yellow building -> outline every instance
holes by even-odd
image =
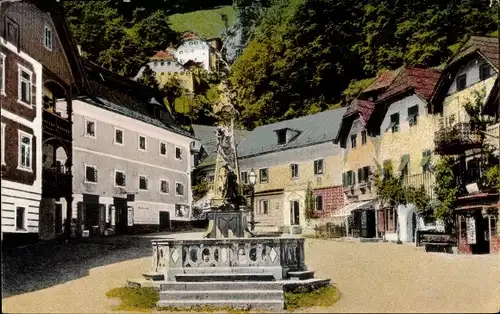
[[[341,108],[299,118],[276,123],[259,127],[252,131],[238,147],[239,165],[241,173],[239,178],[248,185],[250,175],[253,171],[257,177],[255,188],[254,207],[258,230],[271,230],[282,229],[292,232],[299,232],[305,228],[311,228],[322,219],[328,219],[343,205],[344,201],[341,184],[342,162],[341,148],[333,142],[338,130],[345,108]],[[314,199],[314,206],[309,217],[307,217],[306,195],[309,187]]]

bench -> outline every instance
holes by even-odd
[[[451,235],[446,233],[431,231],[417,231],[417,246],[424,246],[426,252],[443,252],[450,253],[452,252],[452,248],[455,244]]]

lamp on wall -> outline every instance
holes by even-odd
[[[251,231],[254,231],[255,225],[255,214],[254,201],[254,197],[256,178],[256,174],[254,171],[254,169],[251,169],[251,170],[248,177],[251,190],[251,220],[250,218]]]

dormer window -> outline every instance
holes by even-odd
[[[277,139],[278,145],[282,145],[286,144],[286,129],[282,129],[284,130],[279,130],[275,133],[277,133]]]
[[[479,68],[479,74],[480,80],[484,80],[490,77],[491,75],[491,68],[488,64],[484,63],[486,64],[482,64]]]
[[[456,87],[457,91],[460,91],[466,88],[467,80],[466,81],[467,77],[466,74],[461,74],[463,75],[458,76],[456,80]]]

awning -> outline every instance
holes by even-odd
[[[407,165],[409,161],[409,156],[408,154],[401,156],[401,161],[400,165],[398,169],[398,171],[402,171]]]
[[[373,199],[368,201],[361,201],[348,204],[344,206],[339,210],[338,209],[338,214],[334,215],[335,216],[348,216],[350,215],[352,211],[368,207],[374,203]]]

